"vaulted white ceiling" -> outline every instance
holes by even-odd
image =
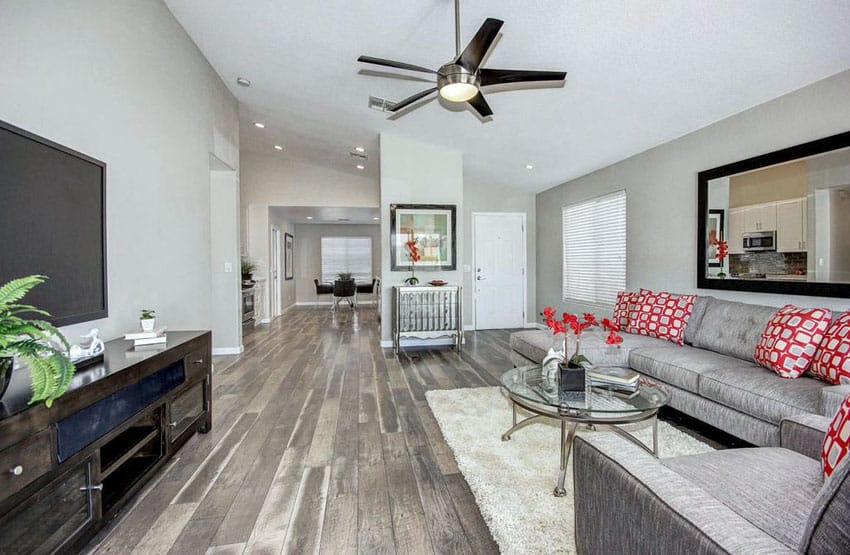
[[[839,72],[850,67],[850,3],[845,0],[724,0],[707,2],[703,0],[566,1],[562,0],[464,0],[461,5],[462,45],[468,41],[487,16],[506,21],[484,67],[568,71],[565,87],[491,93],[487,97],[495,116],[484,124],[469,111],[454,112],[433,100],[395,121],[366,105],[370,95],[397,101],[430,86],[428,74],[386,70],[412,78],[405,80],[365,75],[362,70],[382,70],[355,62],[361,53],[436,68],[454,56],[453,0],[379,1],[166,0],[167,4],[240,102],[243,148],[272,153],[274,143],[285,146],[284,155],[353,173],[378,176],[378,134],[387,131],[415,139],[463,150],[466,179],[538,191],[577,177]],[[357,170],[349,153],[357,144],[366,147],[370,158],[365,171]],[[238,75],[252,80],[250,89],[235,85]],[[250,126],[253,121],[266,123],[265,130]]]

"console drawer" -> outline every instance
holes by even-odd
[[[0,452],[0,499],[4,499],[20,490],[28,484],[52,469],[50,441],[50,429],[46,428],[33,436],[10,447]]]
[[[210,365],[210,356],[207,349],[203,348],[191,352],[185,357],[184,362],[186,370],[186,381],[194,381],[197,379],[206,375]]]

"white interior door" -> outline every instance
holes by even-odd
[[[476,329],[499,329],[524,327],[525,321],[526,287],[526,258],[525,215],[509,213],[489,213],[487,214],[473,214],[473,235],[474,250],[473,287]]]
[[[272,317],[278,317],[281,313],[281,292],[280,277],[281,255],[281,236],[279,227],[272,227],[272,264],[271,273],[272,281],[270,289],[270,304],[272,312]]]

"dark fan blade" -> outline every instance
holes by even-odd
[[[530,82],[553,81],[563,81],[567,73],[564,72],[522,70],[497,69],[481,69],[479,73],[481,86],[515,83]]]
[[[504,22],[500,20],[492,18],[487,18],[476,34],[457,59],[455,63],[458,63],[471,72],[477,71],[483,59],[496,37]]]
[[[429,73],[437,73],[439,72],[419,66],[396,61],[366,56],[360,56],[357,61],[361,62],[383,66]]]
[[[477,95],[468,101],[471,107],[483,118],[485,118],[492,115],[493,113],[490,107],[486,101],[482,93],[479,91]]]
[[[436,87],[429,89],[425,90],[411,96],[399,102],[394,104],[390,111],[394,113],[399,111],[411,104],[423,98],[436,91],[438,91]]]

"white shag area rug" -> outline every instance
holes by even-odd
[[[539,423],[533,423],[513,433],[510,441],[502,442],[500,436],[512,426],[511,404],[498,387],[427,391],[427,400],[446,440],[453,451],[459,468],[471,488],[482,515],[503,554],[575,553],[573,506],[572,461],[571,455],[565,485],[567,495],[558,499],[552,495],[558,478],[560,426],[557,421],[549,419]],[[667,457],[713,451],[711,447],[659,420],[659,456]],[[638,438],[651,444],[651,426],[642,423],[639,430],[631,429]],[[518,411],[518,421],[529,414],[523,411]],[[602,431],[585,431],[580,433],[614,433]]]

